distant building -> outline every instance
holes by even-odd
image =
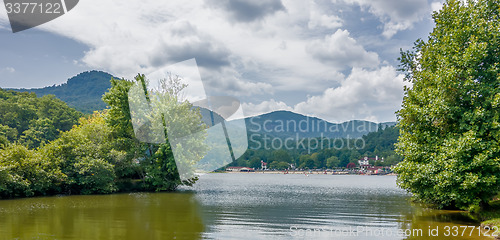
[[[255,171],[254,168],[244,167],[228,167],[227,166],[226,171],[235,172],[253,172]]]
[[[361,168],[365,168],[371,166],[369,162],[372,161],[378,162],[376,161],[384,162],[384,158],[383,157],[379,159],[379,157],[377,156],[374,158],[369,158],[365,156],[363,159],[358,160],[358,164]]]

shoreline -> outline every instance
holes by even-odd
[[[398,175],[394,173],[380,174],[369,174],[351,173],[346,171],[338,172],[332,172],[330,171],[325,173],[324,171],[271,171],[251,171],[245,172],[241,171],[222,171],[218,172],[211,172],[211,174],[214,173],[219,173],[240,174],[284,174],[282,175],[290,174],[321,175],[357,175],[378,176],[396,176]]]

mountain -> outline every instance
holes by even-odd
[[[60,85],[56,85],[42,88],[26,89],[10,89],[21,92],[33,92],[39,97],[50,94],[54,95],[58,98],[65,102],[70,106],[84,113],[91,113],[96,110],[100,110],[105,109],[107,105],[101,99],[102,95],[111,87],[110,81],[113,76],[108,73],[100,71],[87,71],[79,74],[67,80],[67,82]]]
[[[368,121],[358,120],[353,120],[342,123],[331,123],[316,117],[311,117],[288,111],[277,111],[273,112],[246,118],[247,130],[250,138],[252,134],[263,135],[268,135],[281,138],[314,138],[318,137],[337,138],[358,138],[371,132],[375,132],[380,128],[384,128],[387,126],[395,126],[395,122],[376,123]]]

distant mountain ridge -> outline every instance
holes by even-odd
[[[113,76],[108,73],[94,70],[81,73],[67,80],[67,82],[60,85],[56,85],[42,88],[26,89],[9,89],[21,92],[33,92],[39,97],[50,94],[54,95],[75,109],[84,113],[92,113],[93,111],[105,109],[107,105],[101,100],[102,96],[111,86],[110,80]]]
[[[358,120],[353,120],[342,123],[332,123],[316,117],[304,116],[304,115],[288,111],[276,111],[256,116],[246,118],[247,128],[248,134],[258,134],[262,135],[266,134],[276,137],[285,138],[289,137],[296,138],[314,138],[318,137],[335,138],[358,138],[371,132],[375,132],[380,128],[384,128],[387,126],[393,126],[397,123],[393,122],[376,123],[368,121]]]

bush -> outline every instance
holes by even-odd
[[[0,189],[3,189],[0,194],[3,198],[22,197],[26,197],[40,195],[45,195],[52,192],[57,191],[61,183],[66,177],[55,165],[39,154],[21,145],[12,145],[5,150],[0,151]]]
[[[77,174],[75,177],[76,184],[81,194],[108,193],[115,192],[117,189],[114,183],[115,178],[114,167],[113,165],[101,159],[94,159],[85,157],[78,161],[74,165],[75,171]]]

